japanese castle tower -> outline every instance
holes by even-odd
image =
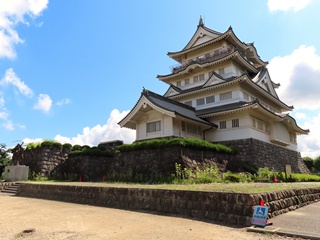
[[[265,143],[269,146],[276,146],[290,150],[297,151],[297,145],[296,136],[310,132],[299,127],[294,118],[288,114],[293,108],[280,100],[275,90],[281,85],[272,81],[266,67],[268,63],[262,60],[253,44],[241,42],[230,27],[226,32],[221,33],[206,27],[200,18],[199,24],[192,38],[181,51],[169,52],[168,56],[178,62],[177,66],[173,67],[171,73],[157,76],[158,79],[169,85],[168,89],[163,96],[143,88],[141,96],[129,114],[119,122],[120,126],[136,130],[136,140],[169,137],[198,138],[212,142],[225,143],[239,142],[239,140],[252,139]]]

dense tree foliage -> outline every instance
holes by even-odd
[[[303,160],[306,165],[310,171],[312,171],[314,167],[314,160],[310,157],[303,157]]]
[[[9,165],[11,162],[10,153],[9,155],[10,151],[6,148],[6,145],[4,144],[0,144],[0,177],[5,167]]]

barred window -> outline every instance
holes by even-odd
[[[178,81],[177,83],[177,87],[180,87],[181,85],[181,81]]]
[[[220,121],[219,123],[220,129],[226,129],[226,121]]]
[[[190,81],[189,83],[189,79],[185,79],[185,85],[189,85]]]
[[[206,104],[213,103],[215,102],[215,96],[213,95],[214,96],[210,96],[206,97]]]
[[[232,128],[240,127],[239,126],[239,119],[233,119],[232,122]]]
[[[158,132],[156,131],[161,131],[161,121],[154,121],[156,122],[151,122],[147,123],[147,133]]]
[[[193,134],[202,135],[201,127],[196,125],[197,124],[194,124],[182,121],[182,131],[185,132],[191,133]]]
[[[220,100],[221,101],[229,100],[232,99],[232,91],[228,92],[227,92],[219,94]]]
[[[197,99],[196,102],[197,106],[204,105],[205,103],[205,99],[203,98],[199,98],[201,99]]]

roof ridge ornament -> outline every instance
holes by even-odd
[[[203,20],[201,14],[200,17],[198,27],[203,27],[204,25]]]

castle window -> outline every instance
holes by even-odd
[[[202,75],[199,75],[199,81],[204,81],[204,74],[200,74]]]
[[[210,96],[206,97],[206,104],[213,103],[215,102],[215,96],[213,95],[214,96]]]
[[[178,81],[177,83],[177,87],[181,87],[181,81]]]
[[[265,132],[270,133],[270,129],[269,124],[265,123]]]
[[[199,81],[199,80],[198,76],[194,76],[193,79],[194,84],[195,83]]]
[[[161,131],[161,121],[154,121],[156,122],[151,122],[147,123],[147,133],[151,133]]]
[[[296,135],[292,134],[290,134],[290,142],[296,144],[297,143],[296,140]]]
[[[200,126],[198,126],[194,124],[182,121],[182,131],[185,132],[198,135],[202,135],[202,132]]]
[[[232,92],[230,91],[231,92],[227,92],[219,94],[220,100],[221,101],[229,100],[232,99]]]
[[[225,74],[225,70],[226,69],[222,68],[218,70],[218,74],[222,76],[223,75]]]
[[[220,121],[219,124],[220,129],[226,129],[226,121]]]
[[[239,119],[233,119],[232,122],[232,128],[240,127],[239,126]]]
[[[189,83],[189,79],[185,79],[185,85],[189,85],[190,81]]]
[[[253,127],[262,131],[268,134],[270,134],[271,130],[270,132],[270,125],[267,123],[263,121],[253,118],[252,119],[252,123]]]
[[[201,99],[197,99],[196,102],[197,106],[200,106],[205,104],[205,99],[203,98],[199,98]]]

